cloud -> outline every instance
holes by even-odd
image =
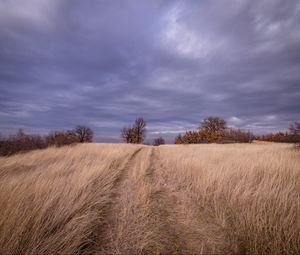
[[[119,132],[124,125],[129,124],[138,116],[143,116],[149,123],[149,140],[160,134],[172,141],[177,131],[195,128],[203,118],[210,115],[225,117],[230,125],[258,132],[264,132],[287,128],[290,122],[300,120],[300,96],[300,33],[298,27],[300,20],[300,6],[297,0],[283,1],[233,0],[228,7],[228,1],[161,1],[137,1],[133,0],[104,2],[93,0],[82,1],[74,0],[34,0],[22,1],[0,1],[0,101],[1,113],[0,132],[6,133],[21,127],[28,131],[37,130],[68,129],[78,124],[90,125],[94,130],[99,141],[120,141]]]

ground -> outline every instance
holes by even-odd
[[[51,148],[8,157],[0,158],[0,253],[5,254],[227,254],[300,254],[300,231],[299,227],[300,195],[300,152],[290,145],[267,143],[266,144],[192,145],[165,145],[156,147],[140,145],[112,144],[85,144],[60,148]]]

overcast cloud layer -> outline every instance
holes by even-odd
[[[40,0],[0,0],[0,133],[6,134],[24,127],[25,131],[43,133],[56,129],[68,129],[78,124],[85,124],[94,129],[97,141],[120,141],[119,132],[124,125],[129,124],[138,116],[143,116],[148,122],[148,137],[152,138],[161,135],[171,140],[178,132],[195,128],[204,117],[211,115],[223,116],[230,125],[259,133],[289,128],[289,123],[300,119],[300,0],[246,0],[158,1]]]

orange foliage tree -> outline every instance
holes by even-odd
[[[175,139],[175,144],[188,144],[193,143],[191,144],[204,143],[223,143],[246,142],[251,142],[255,136],[249,132],[239,129],[231,129],[227,128],[227,125],[225,120],[219,117],[210,116],[206,118],[202,121],[198,130],[191,131],[187,131],[182,135],[178,135]]]

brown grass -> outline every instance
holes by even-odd
[[[47,149],[0,159],[0,254],[225,254],[300,254],[300,152],[285,144],[183,145],[167,145],[156,147],[137,145],[85,144],[71,147]]]

